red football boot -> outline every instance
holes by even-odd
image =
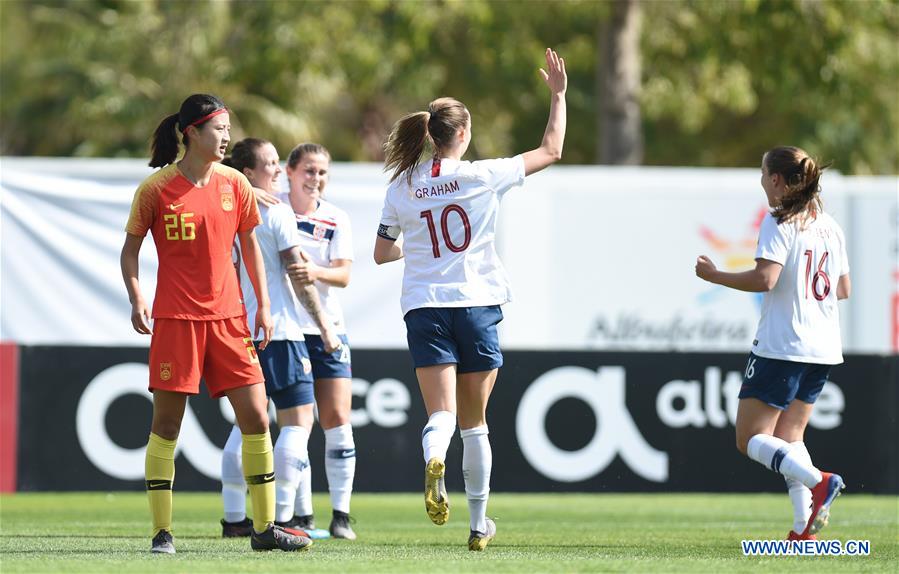
[[[845,488],[844,482],[840,475],[830,473],[826,472],[822,472],[822,479],[812,490],[812,512],[805,529],[800,536],[806,537],[817,533],[828,524],[829,517],[829,508],[839,494],[841,490]]]
[[[817,540],[816,536],[811,534],[804,536],[801,534],[797,534],[795,531],[791,530],[788,535],[787,541],[791,541],[812,540]]]

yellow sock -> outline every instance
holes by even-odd
[[[161,530],[167,530],[171,533],[172,507],[172,486],[175,472],[174,455],[177,440],[166,440],[151,432],[146,450],[145,465],[146,486],[151,510],[153,525],[153,537]]]
[[[269,432],[261,434],[250,435],[242,434],[242,451],[243,467],[248,488],[252,503],[253,515],[253,525],[255,532],[263,532],[275,519],[275,493],[273,449]]]

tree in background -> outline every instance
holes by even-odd
[[[762,151],[779,142],[801,145],[853,173],[897,173],[899,75],[899,4],[893,1],[789,0],[641,0],[534,2],[360,0],[355,2],[112,0],[81,0],[77,2],[5,0],[0,7],[0,153],[22,155],[105,156],[146,157],[148,136],[161,116],[172,112],[188,92],[217,93],[234,109],[235,138],[250,134],[270,139],[284,152],[301,140],[324,141],[338,160],[379,160],[387,128],[404,113],[422,109],[435,97],[452,94],[475,110],[473,158],[515,153],[538,143],[544,127],[546,102],[540,98],[538,68],[546,45],[564,55],[569,71],[569,124],[565,163],[642,163],[662,165],[755,166]]]
[[[642,15],[639,0],[611,0],[611,17],[602,20],[598,36],[599,44],[598,54],[599,102],[600,110],[598,128],[599,141],[597,163],[638,165],[643,162],[644,150],[640,108],[641,62],[639,45]]]
[[[899,121],[899,4],[888,0],[861,0],[857,1],[747,0],[723,2],[684,0],[676,2],[654,2],[647,11],[643,39],[644,86],[642,96],[647,163],[662,165],[759,166],[763,151],[777,144],[799,145],[826,160],[836,160],[835,167],[843,172],[893,174],[899,172],[899,148],[896,144]]]

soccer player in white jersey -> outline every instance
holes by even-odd
[[[385,145],[386,169],[394,170],[386,195],[373,257],[378,264],[405,258],[405,266],[401,305],[407,327],[407,339],[429,419],[421,435],[425,466],[425,507],[430,520],[437,525],[445,524],[449,516],[449,503],[444,483],[446,453],[458,419],[464,449],[462,467],[470,515],[469,550],[483,550],[496,534],[496,524],[486,516],[492,460],[485,410],[503,359],[498,342],[496,325],[503,319],[500,306],[510,300],[510,286],[494,245],[500,198],[511,188],[523,184],[525,176],[538,172],[561,158],[566,125],[566,98],[567,78],[564,62],[554,51],[546,49],[546,70],[539,70],[551,94],[548,122],[540,147],[512,158],[469,162],[462,160],[472,137],[471,115],[463,104],[449,97],[432,101],[427,111],[408,114],[395,124]],[[430,160],[420,163],[428,143],[434,152]]]
[[[345,212],[321,197],[329,180],[330,155],[325,147],[314,143],[303,143],[292,149],[287,160],[288,194],[279,196],[280,200],[292,209],[295,227],[299,234],[300,248],[307,257],[288,266],[288,272],[292,280],[316,286],[325,315],[334,326],[340,344],[337,349],[329,349],[317,321],[301,308],[299,321],[309,353],[314,381],[314,397],[325,440],[325,467],[332,508],[332,517],[329,527],[330,534],[336,538],[355,540],[356,536],[350,524],[350,506],[356,459],[355,443],[350,422],[351,402],[351,355],[343,313],[335,290],[349,285],[352,260],[352,237],[349,219]],[[307,464],[302,470],[295,498],[293,517],[283,525],[316,532],[311,495],[311,469]],[[307,452],[309,433],[302,437],[303,451]]]
[[[695,268],[697,276],[711,282],[743,291],[764,292],[761,318],[740,391],[736,427],[737,450],[785,477],[794,510],[794,522],[788,540],[814,539],[814,535],[827,524],[831,505],[845,485],[839,475],[817,470],[802,439],[815,402],[826,381],[832,365],[843,363],[837,300],[849,298],[851,287],[846,244],[843,232],[834,219],[823,211],[819,181],[823,169],[805,151],[794,147],[776,147],[763,155],[761,183],[772,211],[762,220],[754,269],[739,273],[719,271],[707,256],[699,256]]]
[[[259,209],[262,221],[255,231],[264,262],[274,328],[272,339],[266,349],[257,349],[257,355],[264,374],[266,393],[275,405],[280,431],[273,450],[276,491],[275,523],[282,527],[293,517],[294,503],[302,469],[309,464],[305,441],[313,422],[313,383],[311,365],[302,330],[299,303],[321,328],[328,348],[335,350],[340,346],[340,342],[320,303],[318,291],[312,285],[288,278],[286,266],[301,261],[305,257],[300,248],[300,238],[291,209],[286,204],[260,205]],[[222,459],[222,492],[225,518],[221,521],[223,537],[247,536],[251,535],[252,523],[245,515],[247,486],[243,476],[241,454],[242,439],[239,429],[235,425],[224,447]],[[271,143],[258,138],[247,138],[235,144],[231,155],[222,162],[243,173],[257,190],[269,194],[277,193],[281,171],[277,151]],[[241,266],[239,271],[242,292],[248,312],[255,314],[257,303],[246,269]]]

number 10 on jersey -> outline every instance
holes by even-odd
[[[451,204],[444,207],[440,214],[440,228],[443,241],[446,246],[451,252],[458,253],[467,249],[471,240],[471,225],[466,211],[460,206],[456,204]],[[420,213],[420,218],[425,219],[428,226],[432,249],[433,258],[439,258],[441,255],[434,218],[431,210],[425,210]],[[449,231],[449,218],[451,213],[455,213],[461,221],[464,229],[464,237],[462,242],[458,244],[454,243]]]

